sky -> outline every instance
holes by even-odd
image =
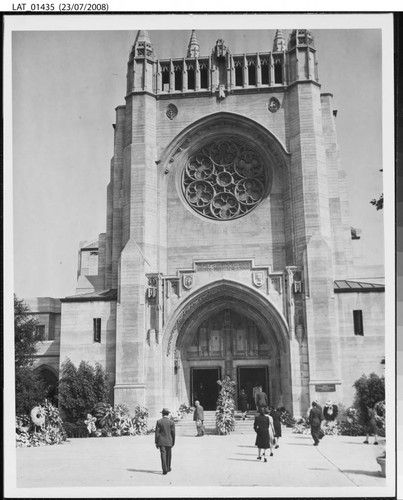
[[[113,154],[113,126],[116,106],[124,104],[128,55],[138,29],[148,29],[137,16],[122,29],[112,16],[104,29],[85,28],[85,23],[66,23],[66,28],[53,28],[51,23],[44,29],[31,30],[28,23],[24,29],[12,31],[11,71],[12,79],[12,117],[13,157],[12,161],[14,290],[18,297],[50,296],[61,297],[75,293],[79,241],[92,239],[106,230],[106,190],[109,180],[111,158]],[[337,129],[343,167],[346,173],[350,200],[351,225],[362,230],[359,243],[364,251],[363,260],[367,265],[383,263],[383,211],[377,212],[369,201],[383,192],[383,173],[382,144],[382,38],[380,29],[351,29],[351,23],[345,22],[346,29],[312,29],[317,50],[319,76],[323,91],[334,94],[334,106],[337,111]],[[232,53],[271,51],[275,28],[283,28],[287,39],[292,27],[311,28],[305,24],[289,26],[289,20],[267,29],[247,18],[242,29],[220,30],[221,26],[230,27],[231,16],[225,16],[213,30],[204,29],[215,23],[202,22],[197,32],[201,55],[209,55],[218,38],[223,38]],[[160,59],[185,56],[191,30],[197,23],[188,23],[185,29],[166,31],[149,28],[149,34],[157,55]],[[300,16],[299,23],[307,18]]]

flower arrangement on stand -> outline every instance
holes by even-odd
[[[307,418],[305,417],[301,417],[295,421],[292,431],[293,433],[300,434],[309,434],[310,432],[310,426]]]
[[[216,416],[216,427],[219,434],[227,435],[235,429],[235,404],[236,384],[228,375],[221,381],[216,381],[221,387],[217,403]]]
[[[30,415],[17,416],[16,421],[16,443],[18,447],[26,447],[59,444],[63,443],[66,439],[66,434],[58,409],[53,406],[49,401],[45,400],[43,404],[36,406],[31,410]]]
[[[171,412],[170,417],[174,422],[179,422],[186,414],[193,413],[194,409],[194,407],[189,406],[184,403],[182,403],[177,411],[175,411]]]
[[[123,404],[118,404],[113,407],[107,403],[97,403],[92,412],[88,414],[85,422],[89,435],[97,437],[126,436],[145,434],[149,432],[147,425],[148,413],[147,409],[138,405],[135,408],[135,416],[131,418],[127,405]]]
[[[340,429],[339,424],[336,419],[337,419],[339,409],[337,404],[333,403],[330,399],[325,404],[323,410],[324,422],[322,426],[322,429],[325,435],[340,435]]]
[[[139,405],[136,405],[135,410],[135,415],[133,419],[133,424],[135,428],[136,432],[136,434],[145,434],[149,433],[148,425],[148,418],[149,414],[148,409]]]
[[[345,408],[342,404],[336,404],[329,400],[324,405],[323,410],[324,420],[322,424],[322,430],[326,435],[364,436],[366,431],[363,420],[360,410],[354,407]],[[379,435],[384,437],[385,419],[385,401],[380,401],[374,406],[375,416],[379,430]],[[294,420],[292,433],[300,434],[309,434],[310,428],[307,417],[303,417],[296,420]],[[281,408],[277,410],[281,412]]]
[[[292,416],[286,409],[284,406],[276,408],[278,409],[275,410],[280,414],[280,418],[281,424],[287,427],[293,427],[296,422],[296,421]]]

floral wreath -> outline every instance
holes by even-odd
[[[42,427],[45,423],[46,413],[44,409],[40,406],[35,406],[31,411],[30,415],[33,423],[37,426]]]
[[[330,400],[325,403],[324,408],[324,415],[325,419],[330,421],[334,420],[337,416],[338,412],[338,408],[336,404],[335,404]]]

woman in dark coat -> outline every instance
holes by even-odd
[[[254,429],[257,434],[255,444],[258,448],[258,455],[257,459],[261,461],[262,451],[263,450],[264,463],[268,461],[267,460],[265,454],[267,448],[271,448],[271,444],[269,432],[270,420],[265,414],[264,409],[262,409],[259,414],[259,415],[255,417],[254,425]],[[272,450],[269,456],[273,455]]]
[[[281,428],[281,424],[280,413],[273,408],[270,413],[273,419],[274,432],[275,444],[275,449],[279,448],[279,446],[278,441],[282,434]]]
[[[245,420],[246,415],[248,407],[248,398],[246,394],[244,389],[242,389],[240,394],[239,397],[239,408],[242,413],[242,419]]]

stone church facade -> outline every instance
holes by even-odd
[[[38,362],[58,375],[63,360],[101,362],[110,376],[114,389],[114,402],[146,406],[155,417],[163,405],[173,409],[199,398],[206,409],[214,409],[218,391],[217,380],[228,374],[251,398],[254,385],[263,385],[273,406],[284,406],[296,416],[306,413],[312,398],[352,404],[352,383],[363,373],[380,372],[384,349],[384,284],[356,278],[346,185],[336,137],[336,115],[330,93],[321,93],[314,37],[308,30],[294,30],[287,41],[278,29],[270,52],[236,55],[219,38],[208,55],[202,56],[195,31],[191,34],[187,53],[168,60],[157,60],[148,32],[139,30],[128,61],[125,105],[117,106],[110,180],[107,190],[107,212],[106,233],[80,245],[79,273],[76,294],[59,300],[59,332],[40,347]],[[46,314],[37,302],[32,312]]]

